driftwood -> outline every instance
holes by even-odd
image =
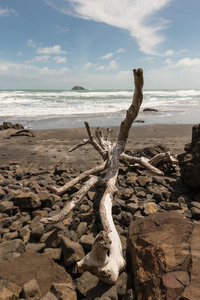
[[[119,274],[125,267],[125,261],[123,257],[121,242],[113,221],[112,214],[112,202],[117,190],[116,183],[119,167],[119,162],[126,164],[136,164],[145,168],[158,175],[164,175],[156,166],[163,160],[173,164],[177,162],[169,153],[165,153],[159,154],[150,160],[144,157],[139,158],[130,156],[124,153],[125,147],[129,132],[133,122],[137,116],[143,99],[143,69],[133,69],[135,88],[132,102],[128,110],[125,118],[121,123],[117,142],[112,145],[110,138],[111,129],[107,129],[107,134],[105,138],[98,127],[95,132],[96,140],[92,135],[89,125],[86,121],[85,125],[88,135],[88,139],[84,140],[80,143],[74,146],[70,151],[72,151],[87,144],[91,144],[100,154],[105,162],[100,165],[82,173],[76,178],[66,184],[62,187],[51,187],[53,191],[59,195],[64,193],[80,181],[84,181],[81,189],[73,195],[71,199],[59,214],[50,218],[44,218],[40,221],[45,224],[54,223],[64,219],[73,208],[79,204],[91,187],[97,184],[104,186],[105,190],[100,203],[100,216],[103,227],[103,231],[100,232],[95,239],[92,249],[82,260],[77,263],[79,271],[83,272],[87,270],[105,282],[111,284],[116,282]],[[104,178],[98,177],[97,174],[107,169],[106,174]]]

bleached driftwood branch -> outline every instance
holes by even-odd
[[[54,186],[50,186],[50,189],[58,195],[60,195],[64,193],[71,188],[76,184],[81,181],[89,177],[89,176],[97,174],[101,172],[106,169],[107,165],[107,162],[105,161],[100,165],[95,167],[82,173],[78,176],[65,184],[64,186],[60,187],[59,188]]]
[[[74,207],[78,205],[93,185],[100,184],[106,188],[100,203],[100,216],[104,230],[100,232],[95,239],[91,252],[86,255],[82,260],[77,263],[79,270],[83,272],[87,270],[94,274],[103,281],[110,284],[115,283],[121,270],[125,267],[125,261],[123,257],[121,242],[113,221],[112,214],[112,207],[113,199],[117,190],[116,185],[120,161],[124,163],[134,164],[138,164],[152,172],[159,175],[163,175],[163,172],[156,168],[161,160],[167,161],[173,163],[177,162],[169,153],[158,155],[150,160],[144,157],[140,158],[127,155],[124,152],[125,147],[129,132],[133,122],[137,116],[143,99],[143,69],[133,69],[134,77],[135,89],[132,102],[128,110],[125,118],[121,123],[117,142],[113,145],[110,140],[111,129],[107,129],[107,134],[105,138],[98,127],[95,132],[96,140],[92,135],[89,124],[85,122],[88,138],[73,147],[68,151],[72,151],[87,144],[91,144],[97,150],[104,160],[102,164],[84,172],[74,179],[67,183],[62,187],[51,187],[52,190],[59,195],[64,193],[69,189],[82,180],[86,180],[83,184],[82,188],[76,193],[72,197],[63,209],[58,215],[48,218],[41,219],[41,222],[45,224],[54,223],[64,219]],[[107,169],[107,173],[103,179],[95,175]]]
[[[97,236],[91,252],[84,257],[78,264],[78,268],[83,271],[88,270],[97,276],[103,281],[107,283],[115,283],[121,270],[125,267],[125,263],[122,252],[121,242],[113,221],[112,214],[112,204],[114,195],[116,192],[116,183],[119,167],[120,156],[124,151],[130,128],[133,122],[137,116],[142,102],[143,96],[142,90],[143,86],[143,69],[134,70],[135,90],[132,103],[127,112],[126,118],[122,122],[121,124],[117,143],[113,145],[111,149],[108,149],[108,170],[105,177],[106,187],[107,187],[101,200],[100,209],[100,215],[104,231]],[[98,135],[99,142],[104,149],[106,149],[106,145],[102,141],[102,137]],[[96,244],[99,245],[99,239],[103,247],[97,247]],[[108,247],[108,241],[110,241],[110,247]],[[109,254],[107,254],[108,248],[109,249]]]
[[[91,188],[93,186],[99,182],[100,184],[101,180],[99,177],[95,176],[91,176],[83,185],[79,191],[74,194],[72,198],[58,214],[50,218],[42,218],[41,221],[44,224],[50,224],[58,222],[62,220],[79,204],[82,200],[86,194]]]

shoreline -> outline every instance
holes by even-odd
[[[69,115],[40,116],[26,117],[20,117],[16,118],[10,117],[0,117],[0,124],[5,121],[13,123],[21,123],[25,128],[33,130],[58,129],[80,128],[84,128],[84,122],[87,121],[91,127],[118,127],[125,117],[127,111],[118,111],[120,112],[104,113],[96,113],[80,114],[80,113]],[[187,125],[196,124],[200,123],[200,110],[190,111],[186,113],[182,111],[170,111],[164,112],[160,111],[156,112],[151,111],[147,112],[140,111],[137,117],[135,122],[133,123],[133,127],[137,126],[154,125]]]
[[[4,130],[0,131],[0,164],[3,165],[9,164],[12,162],[17,162],[25,168],[32,168],[37,169],[41,168],[52,169],[61,162],[71,168],[83,171],[91,168],[99,162],[101,158],[95,149],[90,145],[84,146],[70,153],[67,151],[73,146],[80,142],[88,136],[85,128],[68,128],[66,129],[55,129],[33,130],[35,137],[20,136],[16,137],[9,137],[11,133],[17,131],[13,129]],[[146,148],[144,147],[154,146],[159,144],[163,144],[168,147],[173,154],[177,154],[184,153],[184,145],[191,142],[192,128],[195,124],[175,125],[155,124],[153,125],[132,126],[129,133],[129,137],[126,146],[126,150],[138,150]],[[119,126],[111,127],[113,129],[112,140],[115,141],[118,135],[119,130]],[[92,134],[95,136],[94,132],[97,127],[91,127]],[[106,128],[102,127],[103,134],[106,134]]]

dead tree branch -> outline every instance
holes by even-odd
[[[100,165],[95,167],[82,173],[77,177],[73,179],[69,182],[68,182],[63,186],[59,188],[54,186],[50,186],[50,189],[58,195],[60,195],[64,193],[71,188],[76,184],[81,181],[92,175],[93,175],[97,174],[101,172],[107,168],[107,162],[105,161]]]
[[[50,218],[42,218],[41,221],[44,224],[49,224],[56,223],[62,220],[79,204],[82,200],[91,187],[98,183],[102,183],[98,177],[96,176],[91,176],[91,178],[85,182],[80,190],[74,194],[72,198],[58,214]]]
[[[108,170],[105,177],[106,185],[106,189],[100,203],[100,215],[104,231],[97,236],[92,251],[83,258],[78,264],[78,268],[82,271],[88,270],[97,276],[103,281],[107,283],[115,283],[118,277],[119,273],[125,266],[125,262],[122,253],[122,249],[121,242],[113,221],[112,214],[112,204],[114,195],[116,192],[116,183],[119,167],[120,156],[124,151],[130,128],[139,111],[143,96],[142,90],[143,86],[143,73],[142,69],[134,70],[135,91],[134,93],[133,100],[130,107],[127,112],[126,118],[122,121],[118,138],[118,142],[112,146],[111,151],[108,145],[102,143],[102,137],[97,130],[97,137],[102,147],[108,151]],[[110,247],[106,246],[96,248],[95,244],[99,244],[99,239],[103,245],[108,245],[110,241]],[[109,248],[109,256],[107,253]]]
[[[133,69],[135,89],[133,96],[132,102],[128,110],[125,118],[121,123],[117,141],[113,145],[110,140],[112,129],[107,129],[107,134],[105,138],[98,127],[95,132],[96,140],[92,135],[88,122],[84,122],[89,139],[86,139],[69,150],[72,151],[87,144],[91,144],[99,153],[102,157],[104,161],[102,164],[82,173],[76,178],[67,183],[62,187],[51,187],[54,192],[59,195],[64,193],[69,189],[79,182],[88,179],[83,184],[82,188],[76,193],[72,197],[61,212],[57,215],[50,218],[44,218],[40,221],[45,224],[57,222],[64,219],[74,207],[78,205],[93,185],[98,184],[104,185],[105,189],[103,196],[100,203],[100,216],[103,227],[103,231],[100,232],[95,239],[92,249],[82,260],[77,263],[78,269],[82,272],[87,270],[105,282],[110,284],[115,283],[121,270],[125,267],[125,261],[123,257],[121,242],[113,221],[112,214],[112,205],[115,194],[117,190],[116,185],[119,167],[119,162],[131,164],[138,164],[152,172],[159,175],[163,175],[163,172],[156,168],[159,163],[163,160],[172,164],[176,163],[176,159],[171,156],[170,153],[164,154],[160,154],[150,160],[150,159],[143,157],[140,158],[127,155],[124,152],[130,129],[134,120],[137,116],[143,99],[143,69]],[[95,175],[107,169],[107,172],[103,179]]]

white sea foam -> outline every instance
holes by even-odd
[[[133,92],[130,90],[97,90],[75,91],[54,91],[50,90],[40,91],[33,91],[0,91],[0,120],[17,120],[31,123],[32,121],[47,120],[51,118],[57,119],[66,117],[69,118],[82,119],[83,116],[92,117],[92,115],[101,115],[102,121],[103,123],[103,118],[107,118],[111,124],[108,125],[116,125],[114,120],[117,118],[123,118],[125,112],[129,106],[132,100],[132,96]],[[177,115],[191,114],[191,121],[186,121],[191,123],[194,121],[192,115],[193,111],[197,117],[200,112],[200,90],[152,90],[150,91],[144,91],[144,98],[139,117],[144,118],[146,121],[155,119],[153,113],[142,113],[143,108],[147,107],[156,109],[159,111],[156,120],[160,120],[161,123],[170,116]]]

